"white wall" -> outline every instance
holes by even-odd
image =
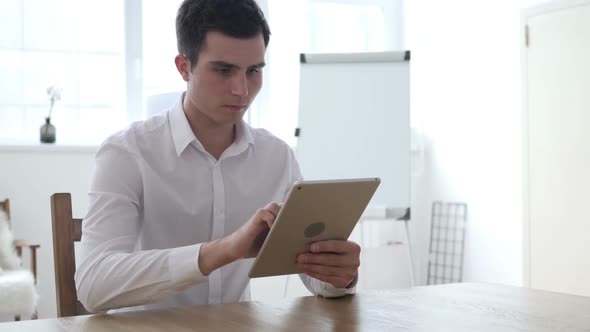
[[[72,193],[74,217],[83,217],[87,206],[87,191],[92,167],[95,147],[27,146],[0,146],[0,198],[9,197],[11,205],[11,224],[15,238],[24,239],[41,244],[37,259],[38,286],[40,294],[38,313],[40,318],[56,317],[56,309],[55,286],[50,201],[51,194],[58,192],[68,192]],[[29,261],[28,252],[24,252],[23,260],[27,268]]]
[[[412,99],[413,125],[423,132],[424,157],[415,158],[414,167],[419,170],[413,179],[413,216],[416,247],[420,249],[418,273],[419,280],[425,283],[430,223],[430,206],[433,200],[463,201],[468,204],[469,210],[464,279],[468,281],[479,281],[523,285],[522,258],[521,118],[520,39],[520,8],[542,1],[497,0],[493,1],[453,0],[447,1],[419,0],[406,2],[407,46],[412,52]]]

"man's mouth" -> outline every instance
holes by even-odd
[[[228,104],[230,105],[224,105],[224,107],[230,110],[235,111],[240,111],[246,108],[248,106],[246,105],[234,105]]]

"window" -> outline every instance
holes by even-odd
[[[301,49],[316,53],[331,53],[373,51],[382,51],[385,47],[384,12],[381,6],[373,4],[355,4],[320,1],[312,1],[305,12],[309,29],[307,33],[308,39]]]
[[[56,82],[63,87],[63,100],[57,103],[52,115],[52,122],[57,127],[57,143],[98,144],[110,134],[122,128],[130,120],[137,120],[145,117],[146,100],[153,96],[186,89],[186,85],[177,72],[174,63],[176,53],[175,16],[181,0],[166,1],[76,0],[3,0],[0,4],[0,74],[2,85],[0,89],[0,140],[11,139],[34,142],[39,139],[39,128],[43,123],[49,109],[49,101],[44,89]],[[361,52],[402,49],[402,0],[257,0],[267,16],[273,34],[267,54],[264,88],[245,118],[254,126],[266,128],[290,144],[295,145],[293,131],[297,124],[299,72],[299,54],[314,52]]]
[[[63,90],[63,99],[55,105],[52,115],[52,122],[57,127],[57,142],[75,144],[98,143],[125,124],[127,118],[125,111],[125,38],[124,2],[119,0],[84,1],[74,0],[3,0],[0,4],[0,75],[2,84],[0,90],[0,139],[36,142],[39,138],[39,129],[49,112],[49,100],[45,89],[52,84],[59,84]]]
[[[182,79],[175,66],[174,59],[177,54],[177,50],[175,26],[176,14],[182,0],[167,0],[165,1],[144,1],[142,5],[143,18],[142,22],[143,44],[143,84],[144,94],[148,99],[150,96],[175,91],[184,91],[186,88],[186,84]]]

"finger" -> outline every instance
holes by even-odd
[[[263,209],[271,213],[275,217],[277,216],[281,206],[279,203],[275,202],[271,202]]]
[[[330,266],[345,267],[349,267],[358,268],[360,265],[360,260],[358,256],[352,255],[341,254],[321,253],[305,253],[297,256],[296,262],[306,264],[317,264]]]
[[[327,240],[313,243],[310,247],[311,252],[316,253],[321,253],[319,252],[328,253],[332,253],[343,254],[350,253],[354,254],[359,255],[361,250],[360,246],[354,242],[350,241],[340,240]]]
[[[273,224],[275,219],[275,215],[274,215],[270,212],[264,209],[258,209],[256,213],[256,219],[264,223],[270,228]]]
[[[320,275],[322,274],[312,273],[311,272],[306,274],[314,278],[325,282],[333,285],[334,287],[339,288],[344,288],[348,286],[352,280],[353,279],[347,280],[346,278],[330,276]]]
[[[314,264],[296,264],[299,270],[304,273],[313,273],[320,274],[326,276],[350,278],[357,274],[357,270],[353,268],[339,267],[330,266]]]

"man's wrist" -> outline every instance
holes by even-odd
[[[213,271],[238,259],[232,256],[230,250],[228,250],[229,246],[225,244],[226,238],[222,238],[222,239],[210,241],[202,244],[198,259],[198,266],[202,274],[206,276],[210,274]]]

